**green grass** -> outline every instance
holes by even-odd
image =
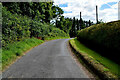
[[[118,76],[119,75],[120,77],[120,72],[119,74],[120,70],[120,65],[119,65],[108,59],[102,56],[98,53],[90,49],[83,44],[81,43],[76,39],[72,39],[71,41],[70,39],[70,43],[74,46],[76,50],[82,53],[85,53],[89,55],[89,57],[91,57],[98,62],[105,66],[105,72],[106,70],[109,71]]]
[[[33,47],[38,45],[44,42],[44,41],[34,38],[30,38],[32,39],[25,39],[25,40],[12,43],[8,44],[8,46],[2,48],[2,68],[3,70],[8,66],[20,56],[22,56],[24,52],[25,52]]]

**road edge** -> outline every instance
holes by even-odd
[[[70,54],[75,61],[78,65],[78,66],[84,70],[85,71],[85,75],[86,73],[89,78],[90,79],[94,80],[95,77],[85,66],[81,63],[76,55],[70,45],[69,40],[67,42],[67,47],[70,53]]]
[[[103,68],[105,67],[103,65],[94,63],[95,62],[91,59],[89,59],[87,55],[84,55],[75,49],[75,47],[70,43],[70,39],[69,42],[69,44],[73,52],[79,60],[79,57],[81,59],[83,63],[82,62],[83,66],[84,66],[92,73],[94,73],[92,74],[98,77],[94,77],[99,80],[99,79],[102,80],[107,79],[105,80],[110,79],[117,80],[117,79],[114,75],[114,78],[112,75],[106,74],[108,73],[101,71],[103,70],[98,69],[98,67],[96,67],[96,65],[100,67],[104,67]],[[90,67],[87,67],[88,66]]]

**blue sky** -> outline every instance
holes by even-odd
[[[64,3],[66,4],[59,4],[59,7],[68,7],[68,3]],[[64,11],[64,13],[72,13],[72,11]]]
[[[66,3],[64,4],[59,4],[59,7],[68,7],[68,4]]]
[[[112,5],[117,4],[117,2],[110,2],[106,4],[103,4],[100,9],[103,10],[109,8],[111,8]]]
[[[95,6],[98,5],[99,19],[100,20],[101,18],[104,22],[108,22],[118,20],[118,1],[120,1],[120,0],[54,0],[54,4],[57,5],[63,9],[64,13],[63,15],[66,17],[70,17],[71,18],[75,17],[79,19],[79,15],[80,17],[79,13],[82,12],[82,18],[85,20],[92,20],[93,22],[97,21],[95,19]]]

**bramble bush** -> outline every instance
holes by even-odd
[[[29,28],[30,21],[31,21],[28,17],[15,14],[11,14],[10,12],[6,10],[7,9],[3,7],[2,14],[3,19],[2,23],[3,21],[2,26],[2,35],[3,33],[2,38],[3,40],[8,43],[11,42],[18,41],[16,40],[21,40],[25,38],[28,38],[30,35],[30,30],[29,32],[30,26]]]

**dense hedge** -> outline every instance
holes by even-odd
[[[13,14],[4,7],[3,6],[2,13],[3,20],[2,27],[2,43],[3,43],[2,45],[3,47],[7,45],[9,43],[11,43],[17,41],[23,40],[27,38],[34,37],[41,38],[39,39],[44,39],[46,37],[51,37],[49,36],[56,37],[66,37],[70,36],[68,35],[63,31],[57,28],[54,27],[56,26],[44,23],[42,23],[39,21],[29,18],[29,17],[16,14]]]
[[[101,51],[101,55],[103,55],[109,57],[113,59],[114,57],[114,60],[118,62],[119,57],[118,57],[120,50],[120,21],[114,21],[116,22],[112,22],[100,24],[94,25],[85,29],[84,29],[80,31],[79,31],[77,36],[78,40],[83,42],[90,46],[95,46],[93,47],[97,49],[97,51]]]

